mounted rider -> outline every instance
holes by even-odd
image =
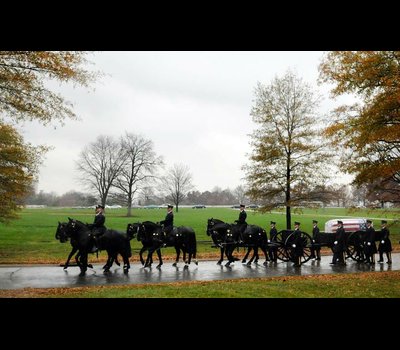
[[[91,230],[91,234],[89,236],[93,242],[93,245],[92,252],[96,252],[98,248],[98,244],[97,243],[98,237],[99,237],[105,233],[107,229],[105,225],[105,218],[104,211],[105,207],[102,205],[97,205],[95,208],[95,216],[93,224],[91,224],[87,225],[90,230]]]
[[[246,221],[247,215],[246,211],[243,209],[245,209],[245,205],[244,204],[240,204],[240,211],[238,220],[235,220],[235,223],[237,223],[239,230],[240,235],[239,236],[239,243],[242,243],[243,241],[243,234],[248,225]]]
[[[163,225],[163,230],[167,236],[173,229],[173,219],[174,221],[173,207],[172,205],[168,205],[167,208],[167,213],[165,219],[166,220],[159,221],[160,225]]]

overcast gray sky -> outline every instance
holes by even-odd
[[[153,141],[157,154],[163,156],[166,164],[183,163],[189,166],[197,191],[211,190],[215,186],[232,189],[243,183],[242,165],[246,163],[246,153],[250,152],[249,135],[255,128],[250,115],[254,91],[257,81],[267,84],[277,75],[282,76],[288,68],[294,70],[325,97],[320,109],[322,114],[337,105],[328,98],[329,86],[317,86],[318,66],[322,57],[323,52],[217,52],[95,52],[88,57],[95,64],[90,68],[101,71],[107,75],[96,82],[94,91],[62,85],[59,90],[74,106],[74,110],[79,117],[80,121],[67,121],[64,127],[44,127],[35,122],[23,125],[22,130],[25,140],[35,144],[46,144],[55,147],[47,155],[40,172],[38,190],[51,191],[61,194],[71,190],[86,191],[77,180],[75,164],[81,150],[100,135],[120,136],[126,131],[139,134]]]

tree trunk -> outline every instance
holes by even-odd
[[[291,207],[287,205],[286,208],[286,226],[288,230],[291,230]]]
[[[127,210],[127,217],[131,217],[132,215],[132,198],[130,194],[128,194]]]
[[[286,224],[287,230],[291,230],[291,208],[290,203],[291,195],[291,191],[290,184],[291,186],[290,177],[291,177],[290,170],[290,157],[288,157],[287,162],[287,171],[286,178],[287,182],[286,187]]]

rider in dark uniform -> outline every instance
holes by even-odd
[[[378,262],[380,263],[384,263],[383,257],[383,253],[387,253],[386,254],[388,260],[387,263],[390,264],[392,263],[391,256],[392,247],[391,242],[389,237],[390,233],[388,228],[386,227],[387,223],[387,221],[382,219],[381,224],[382,230],[381,228],[382,237],[381,241],[379,243],[378,249],[380,258]]]
[[[375,242],[375,231],[372,225],[372,221],[371,220],[367,220],[367,227],[365,235],[364,247],[365,249],[366,263],[371,264],[375,264],[375,254],[377,250]]]
[[[105,221],[104,208],[105,207],[101,205],[97,205],[95,209],[96,213],[93,224],[89,224],[88,226],[91,231],[90,237],[91,237],[93,241],[93,245],[92,252],[96,251],[98,246],[97,241],[98,237],[104,234],[106,230]]]
[[[243,242],[243,234],[247,226],[246,217],[247,219],[247,214],[245,210],[245,206],[244,204],[240,204],[240,211],[238,220],[235,220],[235,224],[236,222],[239,227],[239,230],[240,234],[239,241],[240,243]]]
[[[173,211],[173,207],[172,205],[168,205],[167,208],[167,213],[165,219],[165,220],[160,221],[160,224],[164,226],[163,231],[168,235],[173,229],[173,223],[174,215],[172,209]]]
[[[314,220],[313,221],[313,229],[312,234],[313,232],[312,238],[312,242],[313,244],[318,243],[316,244],[320,243],[319,240],[319,235],[320,231],[317,225],[318,225],[318,221]],[[320,252],[321,248],[318,244],[317,246],[314,247],[313,245],[311,248],[311,258],[312,258],[318,261],[322,259],[321,258]]]
[[[346,265],[344,256],[346,249],[346,235],[345,231],[343,227],[343,223],[342,221],[338,221],[338,226],[337,230],[333,233],[333,236],[334,244],[332,248],[333,252],[333,259],[331,263],[332,264],[336,264],[337,262],[343,265]]]
[[[270,230],[268,243],[275,242],[276,242],[276,236],[278,232],[277,231],[276,226],[276,222],[272,221],[271,220],[270,225],[271,229]],[[272,262],[277,262],[277,252],[278,248],[274,246],[272,246],[268,248],[269,258]]]

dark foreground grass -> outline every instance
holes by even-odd
[[[61,244],[54,239],[58,221],[67,221],[69,216],[85,222],[93,222],[94,214],[93,209],[53,208],[44,209],[26,209],[22,210],[20,219],[13,222],[9,225],[0,224],[0,264],[37,263],[59,263],[64,262],[71,248],[69,243]],[[398,220],[398,212],[388,210],[384,211],[379,209],[371,211],[363,210],[355,210],[339,208],[322,208],[318,209],[303,209],[301,213],[294,213],[292,219],[302,223],[302,230],[311,234],[313,218],[319,220],[321,230],[324,230],[324,223],[328,220],[335,218],[354,217],[367,217],[375,219],[376,227],[380,227],[378,219],[383,218],[390,220],[392,241],[396,249],[400,236],[400,226]],[[210,239],[206,234],[207,218],[217,218],[227,222],[232,222],[238,218],[239,211],[228,208],[215,208],[211,207],[204,209],[179,208],[179,213],[175,213],[175,226],[186,225],[194,228],[198,242],[198,257],[203,259],[218,254],[216,248],[211,248]],[[162,209],[135,209],[132,217],[126,217],[126,209],[106,210],[106,227],[125,231],[128,223],[150,220],[157,221],[164,219],[166,211]],[[247,223],[262,226],[269,232],[269,223],[272,219],[277,222],[278,230],[285,228],[285,213],[283,209],[263,214],[248,209]],[[132,240],[131,245],[133,252],[132,261],[138,260],[138,251],[141,247],[141,243],[136,240]],[[93,254],[89,260],[93,263],[106,260],[106,252],[101,252],[98,260]],[[174,248],[163,249],[163,256],[174,256]]]
[[[27,288],[20,290],[0,290],[0,297],[5,298],[102,298],[400,298],[400,271],[392,271],[390,272],[373,272],[352,274],[332,275],[297,276],[251,279],[245,279],[218,281],[205,281],[151,284],[112,286],[105,286],[70,288],[33,289]]]

